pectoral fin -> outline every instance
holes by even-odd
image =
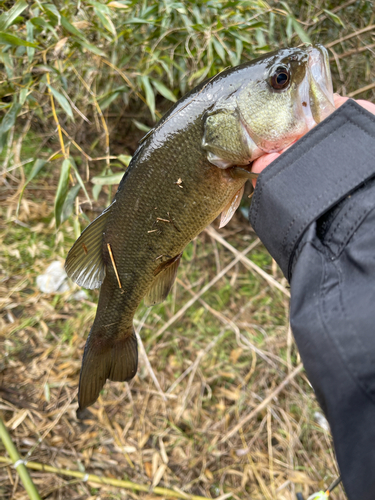
[[[240,204],[244,191],[244,186],[242,186],[225,208],[222,213],[219,228],[220,228],[224,227],[231,219]]]
[[[166,298],[175,280],[177,273],[178,268],[182,254],[180,254],[167,261],[160,264],[156,269],[154,273],[156,277],[144,299],[145,306],[151,306],[163,302]]]
[[[103,232],[107,219],[111,212],[112,204],[85,229],[69,251],[65,264],[65,270],[70,278],[79,285],[89,289],[92,289],[100,287],[104,279],[106,272],[105,264],[103,260],[102,249]]]
[[[231,173],[232,177],[238,179],[238,178],[251,179],[257,179],[259,174],[258,173],[254,173],[245,169],[245,168],[238,167],[234,167],[231,169]]]

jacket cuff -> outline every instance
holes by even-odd
[[[280,266],[286,278],[291,281],[291,268],[294,252],[303,234],[308,226],[368,179],[375,176],[375,116],[351,100],[347,102],[302,138],[266,168],[258,177],[249,216],[253,228],[270,253]]]

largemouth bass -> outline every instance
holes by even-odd
[[[95,402],[106,380],[125,381],[133,378],[137,370],[137,342],[133,326],[133,316],[143,298],[148,306],[165,300],[175,279],[181,256],[186,245],[222,212],[221,226],[229,220],[240,202],[245,182],[254,175],[250,170],[252,161],[265,153],[279,151],[294,142],[334,110],[331,78],[327,54],[323,46],[309,46],[279,50],[237,67],[225,71],[198,86],[180,100],[142,140],[119,186],[112,204],[84,230],[70,251],[66,261],[66,271],[73,281],[87,288],[101,287],[97,313],[85,346],[79,384],[79,410],[83,409]]]

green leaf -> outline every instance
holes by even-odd
[[[127,20],[122,24],[149,24],[154,25],[155,23],[154,21],[150,21],[150,20],[134,17],[132,18]]]
[[[66,113],[71,119],[74,119],[71,107],[68,101],[64,96],[51,86],[52,85],[47,84],[48,87],[55,98]]]
[[[101,99],[98,99],[98,102],[102,111],[103,111],[110,106],[110,105],[120,94],[120,92],[113,92]]]
[[[70,189],[66,197],[62,208],[61,217],[61,224],[67,220],[71,215],[73,213],[74,203],[77,196],[81,188],[81,187],[78,183]]]
[[[68,21],[65,17],[61,15],[61,25],[68,31],[72,34],[80,38],[84,38],[83,34]]]
[[[0,31],[0,44],[6,44],[14,46],[39,47],[36,44],[28,42],[14,35]]]
[[[107,5],[102,4],[93,0],[88,0],[88,3],[92,5],[96,10],[104,14],[111,15],[111,12]]]
[[[332,12],[328,10],[324,9],[323,10],[327,15],[329,17],[336,23],[334,24],[340,25],[345,28],[345,24],[344,23],[339,16],[338,16]]]
[[[87,49],[91,52],[95,54],[106,58],[107,54],[94,45],[91,44],[81,39],[75,39],[75,41],[79,43],[82,46]]]
[[[26,22],[27,36],[27,41],[31,43],[33,43],[34,39],[33,32],[34,28],[33,24],[29,21]],[[35,53],[35,48],[31,47],[27,47],[27,52],[29,65],[32,61]]]
[[[214,37],[212,40],[215,50],[224,64],[226,59],[225,56],[225,51],[221,43]]]
[[[62,166],[58,185],[56,193],[55,202],[55,219],[57,228],[60,226],[63,206],[69,189],[69,178],[71,163],[69,159],[64,159]]]
[[[161,82],[159,80],[151,79],[153,85],[160,94],[167,99],[173,102],[176,102],[177,100],[176,96],[174,95],[170,89],[169,89]]]
[[[23,195],[24,191],[26,187],[37,175],[44,166],[46,163],[46,161],[41,159],[37,159],[34,164],[26,181],[22,188],[19,198],[16,212],[16,216],[18,216],[20,205]]]
[[[121,162],[127,166],[128,166],[132,158],[133,157],[129,155],[125,155],[121,154],[116,157],[121,161]]]
[[[46,22],[43,18],[39,17],[38,17],[30,19],[28,22],[32,23],[32,25],[40,28],[44,28],[50,30],[53,34],[56,39],[59,40],[59,37],[56,31],[52,25],[48,22]]]
[[[6,30],[9,26],[11,26],[13,22],[28,6],[27,2],[23,0],[18,0],[12,8],[5,12],[0,16],[0,31]]]
[[[19,104],[22,106],[24,103],[26,99],[28,91],[28,88],[26,87],[22,89],[21,89],[19,93]]]
[[[93,197],[95,201],[99,201],[98,200],[99,195],[102,190],[102,186],[98,184],[97,184],[93,186],[92,191]]]
[[[71,166],[73,167],[78,183],[83,190],[88,201],[91,203],[91,201],[90,197],[88,193],[81,177],[79,173],[78,169],[74,160],[71,156],[70,158]]]
[[[151,129],[151,128],[135,119],[132,119],[132,121],[136,127],[140,130],[145,132],[149,132]]]
[[[300,23],[293,17],[292,18],[292,24],[295,31],[303,43],[311,43],[310,37],[307,34],[302,27]]]
[[[120,172],[120,173],[102,176],[96,176],[91,179],[91,182],[96,185],[101,185],[99,186],[108,185],[119,184],[124,174],[124,172]]]
[[[150,83],[149,78],[148,76],[142,76],[141,79],[143,87],[145,91],[146,99],[147,104],[150,110],[153,120],[155,120],[155,96]]]
[[[97,16],[103,25],[105,29],[115,36],[116,36],[116,32],[115,28],[113,24],[107,16],[101,12],[95,7],[94,8],[95,12]]]
[[[61,15],[56,6],[52,4],[46,4],[45,6],[44,4],[44,8],[55,16],[58,20],[58,25],[62,24],[61,23]]]
[[[1,122],[0,129],[0,136],[7,132],[12,128],[15,123],[16,118],[21,108],[22,107],[20,103],[18,103],[14,102],[11,107],[7,114],[4,116]]]

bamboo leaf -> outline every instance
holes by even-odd
[[[160,94],[167,99],[173,102],[176,102],[177,100],[176,96],[173,94],[171,90],[166,87],[163,83],[157,80],[153,79],[151,79],[153,85]]]
[[[91,204],[91,200],[89,195],[87,191],[83,181],[79,173],[78,169],[74,160],[71,156],[70,158],[71,166],[72,166],[76,176],[78,183],[84,192],[87,199]]]
[[[132,121],[136,127],[140,130],[145,132],[149,132],[151,129],[151,128],[135,119],[132,119]]]
[[[91,182],[96,185],[101,185],[99,186],[108,185],[119,184],[124,174],[124,172],[120,172],[120,173],[102,176],[96,176],[91,179]]]
[[[75,200],[81,188],[80,184],[77,183],[77,184],[70,189],[66,197],[62,208],[61,217],[61,224],[67,220],[71,215],[73,213],[74,205]]]
[[[310,37],[309,37],[300,24],[293,16],[292,19],[292,24],[295,31],[303,43],[311,43]]]
[[[14,35],[1,31],[0,34],[0,44],[6,44],[14,46],[39,47],[36,44],[28,42]]]
[[[115,36],[116,36],[116,32],[115,28],[113,24],[108,17],[104,13],[100,12],[100,10],[95,7],[94,6],[94,10],[98,18],[103,25],[105,29]]]
[[[65,17],[61,15],[61,25],[68,31],[72,34],[80,38],[84,38],[83,34],[68,21]]]
[[[5,12],[0,16],[0,31],[6,30],[9,26],[11,26],[13,22],[28,6],[27,2],[23,0],[18,0],[12,8]]]
[[[91,44],[81,39],[75,39],[75,41],[79,43],[82,46],[87,49],[91,52],[95,54],[106,58],[107,54],[94,45]]]
[[[65,96],[60,93],[50,85],[48,83],[47,85],[48,87],[55,98],[68,116],[72,119],[74,119],[71,107],[68,101],[65,97]]]
[[[329,17],[336,23],[334,24],[340,25],[345,28],[345,25],[341,18],[337,15],[330,11],[329,10],[323,9],[323,10],[327,15]]]
[[[145,91],[146,99],[147,104],[150,110],[153,120],[155,120],[155,96],[151,86],[150,81],[148,76],[142,76],[141,79],[142,84]]]
[[[58,19],[58,25],[62,24],[61,23],[61,15],[59,11],[55,5],[51,4],[47,4],[43,6]]]
[[[127,166],[128,166],[132,158],[133,157],[129,155],[125,155],[121,154],[120,155],[116,157],[124,164]]]
[[[25,189],[30,182],[35,178],[46,163],[46,161],[41,159],[37,159],[34,164],[27,178],[25,183],[22,188],[19,198],[16,212],[16,216],[18,216],[20,205],[23,195]]]
[[[62,165],[59,181],[56,193],[55,202],[55,220],[57,229],[60,226],[63,206],[69,190],[69,177],[71,165],[71,161],[67,158],[63,161]]]
[[[15,123],[16,118],[21,108],[21,104],[14,102],[11,107],[7,114],[4,116],[1,122],[0,129],[0,136],[5,133],[9,131],[13,126]]]
[[[34,39],[33,32],[34,28],[33,24],[29,21],[26,22],[27,36],[27,41],[31,43],[33,43]],[[29,65],[32,61],[35,53],[35,48],[33,47],[27,47],[27,52]]]
[[[217,54],[218,54],[223,63],[225,64],[225,51],[221,43],[214,37],[212,39],[213,45]]]

